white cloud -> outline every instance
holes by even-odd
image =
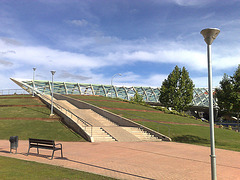
[[[161,87],[162,83],[168,76],[169,75],[161,74],[154,74],[156,75],[152,75],[149,79],[148,78],[146,82],[150,85],[148,86],[155,87]]]
[[[161,4],[172,3],[176,4],[180,6],[201,6],[199,7],[203,6],[207,5],[207,4],[215,2],[217,0],[152,0],[153,2]]]
[[[138,81],[136,80],[141,79],[141,76],[137,74],[135,74],[132,72],[125,72],[120,74],[122,74],[122,76],[119,76],[118,81],[131,82]]]
[[[12,45],[17,46],[21,45],[21,42],[18,41],[14,39],[5,37],[0,37],[0,40],[7,45]]]
[[[174,0],[172,1],[181,6],[203,6],[205,5],[213,2],[217,0]]]
[[[188,46],[178,42],[170,43],[160,42],[162,43],[151,43],[140,40],[131,42],[112,38],[109,44],[105,44],[101,47],[97,47],[93,50],[95,55],[90,55],[86,53],[63,51],[42,46],[26,46],[19,44],[17,40],[12,39],[8,41],[0,39],[0,47],[1,51],[0,56],[0,65],[11,68],[13,73],[14,77],[24,78],[28,78],[32,76],[32,67],[37,67],[37,76],[42,79],[50,79],[50,75],[49,71],[53,69],[57,71],[56,77],[60,81],[87,81],[87,83],[102,84],[110,84],[111,80],[111,77],[107,78],[102,74],[93,73],[95,70],[100,68],[123,65],[137,64],[137,62],[149,62],[161,64],[173,64],[173,66],[177,64],[187,67],[187,68],[191,75],[193,71],[203,72],[207,70],[207,58],[205,48],[199,49],[197,44],[188,44]],[[124,76],[113,79],[116,85],[133,86],[148,86],[157,87],[161,86],[162,82],[168,75],[154,74],[149,77],[142,77],[141,74],[135,74],[131,72],[121,72]],[[213,67],[217,70],[222,70],[235,67],[239,64],[238,47],[230,50],[225,50],[225,47],[216,47],[212,56]],[[195,79],[196,87],[207,87],[207,83],[200,77]],[[83,50],[87,47],[95,45],[93,41],[88,41],[87,46],[83,45]],[[215,86],[218,84],[221,79],[222,78],[216,77]],[[92,79],[87,79],[88,77],[92,77]],[[26,69],[30,69],[30,71],[26,71]]]
[[[8,67],[13,65],[13,63],[5,60],[1,60],[0,58],[0,65],[5,66],[3,67]]]
[[[179,64],[187,67],[191,70],[198,71],[202,71],[207,69],[207,61],[206,52],[203,52],[197,49],[192,45],[193,48],[185,48],[184,45],[175,43],[167,45],[158,44],[148,45],[148,43],[143,43],[140,45],[136,42],[129,44],[128,42],[120,41],[112,43],[109,51],[99,52],[96,49],[95,56],[82,53],[63,51],[40,46],[27,46],[10,44],[10,45],[0,40],[0,47],[4,53],[0,53],[1,64],[9,65],[16,64],[20,66],[23,64],[27,64],[30,66],[42,66],[60,69],[64,67],[66,69],[82,69],[89,70],[114,65],[127,65],[138,62],[148,62],[170,64]],[[216,52],[214,50],[213,67],[217,69],[224,69],[238,66],[240,57],[236,54],[232,54],[231,52],[225,52],[220,49]]]
[[[167,64],[168,63],[187,65],[192,69],[195,70],[200,71],[207,68],[206,56],[204,53],[197,51],[185,49],[164,49],[156,51],[152,52],[142,51],[138,51],[130,53],[126,53],[120,54],[122,53],[111,54],[106,58],[109,59],[114,59],[118,62],[116,63],[122,64],[128,62],[135,62],[142,61],[146,62],[163,63]],[[120,62],[116,60],[121,60]]]
[[[202,77],[195,77],[190,79],[192,79],[194,84],[195,84],[195,87],[208,87],[208,77],[206,76]],[[222,79],[222,76],[213,76],[212,79],[212,84],[213,88],[218,87],[219,87],[219,83]]]
[[[65,79],[69,79],[71,82],[72,80],[77,81],[87,80],[91,79],[91,77],[87,77],[71,73],[64,70],[63,69],[60,73],[60,76],[59,74],[58,78]]]
[[[236,55],[238,56],[232,57],[233,56],[228,56],[220,58],[217,58],[212,62],[214,67],[219,70],[222,70],[234,67],[235,67],[239,66],[237,65],[240,64],[240,56]]]
[[[0,92],[1,94],[2,90],[11,89],[20,89],[20,87],[11,81],[10,78],[5,75],[0,74],[0,81],[1,83],[0,88]],[[7,93],[7,91],[4,91],[4,93]]]
[[[201,19],[206,20],[210,19],[211,18],[215,15],[215,12],[210,12],[212,13],[209,13],[205,15],[202,17],[201,18]]]
[[[132,72],[125,72],[127,73],[123,73],[121,77],[120,75],[118,78],[115,79],[114,77],[114,85],[121,86],[131,87],[132,86],[152,87],[159,87],[162,85],[162,81],[167,78],[168,75],[162,74],[154,74],[147,77],[142,76],[138,74],[136,74]]]
[[[87,56],[83,54],[73,53],[65,51],[61,51],[47,48],[48,47],[19,46],[21,47],[18,46],[14,47],[15,54],[11,53],[12,54],[3,54],[1,58],[10,59],[16,63],[21,64],[26,64],[35,66],[39,65],[47,67],[51,67],[58,68],[62,67],[67,68],[77,68],[77,67],[82,69],[87,68],[93,68],[100,67],[106,65],[106,62],[105,62],[101,60],[96,57],[93,57]]]
[[[88,22],[84,19],[74,19],[76,20],[71,20],[67,21],[67,22],[72,24],[78,26],[82,27],[88,25]]]

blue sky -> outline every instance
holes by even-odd
[[[111,80],[114,74],[121,72],[122,76],[115,76],[112,84],[122,86],[145,86],[160,87],[164,79],[171,73],[175,66],[186,67],[196,87],[207,87],[207,68],[206,45],[200,32],[203,28],[218,28],[222,31],[212,45],[213,81],[213,85],[217,87],[225,72],[231,76],[240,62],[240,0],[33,0],[0,0],[0,89],[19,88],[8,78],[32,79],[33,73],[32,67],[37,67],[35,80],[51,80],[51,70],[56,70],[54,80],[59,81],[100,84],[111,84]]]

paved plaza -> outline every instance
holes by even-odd
[[[28,141],[20,140],[17,154],[9,154],[9,140],[0,140],[0,156],[5,156],[32,161],[55,165],[68,168],[95,173],[119,179],[148,179],[171,180],[206,180],[211,179],[210,148],[208,147],[171,142],[108,142],[100,143],[78,142],[62,142],[64,158],[60,158],[60,151],[56,151],[53,160],[50,160],[52,151],[40,149],[40,155],[36,156],[36,149],[31,149],[29,156],[26,156],[28,148]],[[240,152],[216,149],[217,161],[217,176],[218,180],[240,180]]]

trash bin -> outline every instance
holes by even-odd
[[[11,136],[9,140],[10,142],[10,153],[12,153],[12,149],[13,149],[17,150],[14,152],[17,153],[18,143],[18,136]]]

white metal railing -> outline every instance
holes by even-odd
[[[54,108],[58,109],[60,111],[70,118],[74,121],[87,133],[92,137],[93,126],[89,123],[78,116],[74,113],[57,103],[53,101],[53,104]],[[51,103],[51,99],[49,98],[45,95],[40,95],[40,97],[46,101],[50,101],[48,102]],[[87,127],[90,127],[90,131],[89,133],[89,128]],[[64,112],[65,110],[65,114]],[[84,125],[81,125],[82,124]]]
[[[4,89],[0,90],[0,95],[7,95],[22,94],[30,94],[28,92],[22,89]]]

